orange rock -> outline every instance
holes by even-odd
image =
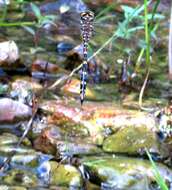
[[[71,96],[78,96],[79,98],[80,88],[80,80],[76,79],[72,79],[66,83],[61,89],[62,90],[60,91],[66,95]],[[95,97],[95,93],[88,88],[90,87],[87,87],[86,92],[86,98],[90,99],[94,99]]]
[[[55,72],[59,71],[59,67],[56,65],[44,60],[40,60],[39,59],[35,60],[32,64],[32,72],[35,71],[45,72],[52,73],[57,73]]]

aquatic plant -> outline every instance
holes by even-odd
[[[140,91],[139,98],[139,105],[141,109],[146,110],[151,110],[151,109],[143,107],[142,105],[142,101],[145,88],[149,77],[150,69],[150,63],[151,65],[150,56],[150,46],[151,48],[150,37],[151,31],[154,31],[155,27],[153,27],[153,22],[156,11],[158,6],[160,2],[160,0],[157,1],[154,7],[151,19],[151,26],[149,26],[149,22],[148,19],[149,17],[147,4],[147,0],[144,0],[144,23],[145,37],[146,47],[146,51],[143,47],[138,58],[138,60],[137,64],[138,64],[142,57],[144,53],[145,50],[146,52],[146,76],[144,82]],[[137,67],[139,66],[137,65],[136,65]]]
[[[42,15],[40,10],[38,6],[37,6],[33,3],[31,3],[31,8],[33,12],[37,19],[36,27],[37,25],[37,27],[41,27],[46,24],[51,24],[56,26],[54,22],[54,20],[55,20],[57,16],[53,15]]]
[[[100,48],[95,51],[88,59],[88,61],[89,61],[99,54],[102,50],[106,48],[109,44],[115,44],[115,41],[120,38],[121,39],[130,40],[135,33],[139,30],[145,30],[145,16],[142,16],[142,13],[145,9],[145,5],[147,6],[153,1],[149,0],[151,1],[147,1],[142,5],[135,8],[134,8],[127,6],[121,6],[124,12],[124,15],[125,19],[121,22],[118,23],[117,29],[114,30],[110,38],[107,39],[100,47]],[[158,0],[155,5],[153,9],[152,13],[146,13],[146,19],[151,21],[149,22],[153,24],[154,19],[163,19],[164,17],[163,15],[156,13],[157,7],[159,4],[160,0]],[[111,4],[110,6],[106,8],[102,11],[96,16],[95,15],[95,20],[98,20],[98,22],[108,18],[103,14],[111,10],[112,6]],[[146,47],[145,44],[144,44],[139,54],[136,64],[136,69],[134,70],[138,70],[140,65],[140,61],[144,54],[146,48],[150,49],[150,43],[148,47]],[[148,29],[152,37],[155,37],[155,32],[157,28],[157,25],[153,26],[152,24],[150,29],[149,27]],[[80,69],[81,69],[82,64],[81,64],[70,73],[69,78],[76,72]],[[140,20],[139,24],[136,26],[132,26],[133,23],[138,19]],[[147,51],[147,61],[148,59],[148,49]],[[126,51],[125,48],[121,51]],[[149,39],[147,34],[147,40]]]
[[[32,3],[31,4],[30,3],[31,7],[31,8],[37,20],[36,19],[36,23],[35,21],[30,22],[30,21],[23,22],[25,21],[13,22],[5,22],[6,14],[7,16],[8,5],[3,5],[5,6],[3,10],[3,14],[0,21],[0,27],[10,27],[14,26],[12,27],[21,26],[35,26],[39,28],[46,24],[50,24],[55,25],[55,23],[53,22],[57,16],[53,15],[42,15],[40,10],[38,6],[36,4]],[[20,1],[17,3],[24,3],[24,1]]]
[[[155,162],[153,160],[150,154],[146,148],[146,152],[149,159],[151,163],[154,173],[155,178],[158,185],[160,186],[161,190],[168,190],[168,188],[166,184],[164,179],[163,178],[160,174]]]

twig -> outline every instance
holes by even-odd
[[[148,69],[147,72],[145,79],[140,91],[139,98],[139,105],[140,109],[144,111],[153,112],[155,108],[147,108],[143,106],[142,105],[143,95],[147,84],[150,72],[150,69]]]
[[[19,140],[16,146],[15,147],[14,151],[11,152],[11,153],[2,164],[0,167],[0,171],[3,171],[6,165],[10,163],[12,157],[16,154],[17,150],[26,136],[31,127],[36,114],[38,109],[38,108],[37,104],[35,109],[34,107],[34,110],[32,116],[27,124],[26,128],[22,136]]]

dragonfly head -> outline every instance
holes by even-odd
[[[86,21],[90,21],[91,23],[94,19],[94,13],[92,11],[86,10],[88,11],[81,12],[80,17],[81,15],[81,20]]]

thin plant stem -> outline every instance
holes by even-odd
[[[99,13],[95,18],[96,20],[100,20],[98,19],[104,16],[103,15],[110,11],[112,9],[116,7],[116,6],[115,2],[114,4],[112,4],[108,6]]]
[[[168,50],[169,64],[169,78],[172,79],[172,4],[171,6],[171,11],[170,22],[169,37],[169,46]]]
[[[150,29],[150,33],[155,30],[156,30],[158,26],[156,25],[154,25],[153,20],[154,22],[154,17],[156,13],[158,6],[160,2],[160,0],[157,0],[157,1],[153,9],[152,14],[151,20],[149,26],[150,24],[149,31]],[[143,57],[145,50],[145,48],[142,48],[140,51],[136,64],[135,72],[137,72],[139,68],[141,60],[142,56]]]
[[[153,169],[154,175],[155,178],[158,185],[160,186],[161,190],[169,190],[166,184],[164,179],[161,175],[156,164],[153,160],[148,150],[146,148],[146,153],[151,163]]]
[[[53,89],[62,82],[64,82],[64,80],[67,80],[71,78],[74,74],[76,72],[81,69],[82,65],[81,63],[80,65],[73,70],[68,76],[65,76],[59,79],[49,87],[49,89]],[[112,36],[96,51],[93,55],[88,58],[88,62],[89,61],[92,59],[98,54],[113,40],[117,39],[116,32],[114,32]]]
[[[150,32],[154,30],[156,26],[153,27],[153,20],[159,4],[160,2],[160,0],[157,0],[157,1],[153,9],[151,21],[150,27],[149,28],[148,15],[148,9],[147,0],[144,0],[144,8],[145,24],[145,33],[146,49],[146,63],[147,67],[146,76],[140,92],[139,97],[139,107],[143,110],[148,111],[152,111],[155,109],[153,108],[146,108],[142,106],[142,102],[144,91],[146,87],[150,72],[150,61],[151,63],[150,58]],[[139,57],[142,56],[142,49],[141,51],[138,59],[142,59]]]
[[[140,66],[142,57],[143,57],[145,50],[145,48],[142,48],[140,51],[139,55],[136,62],[135,72],[137,72]]]
[[[140,92],[139,97],[139,105],[140,109],[147,111],[152,111],[152,107],[151,109],[147,108],[144,108],[142,105],[142,103],[144,91],[146,87],[150,72],[150,33],[149,29],[148,14],[148,9],[147,0],[144,0],[144,15],[145,21],[144,19],[145,25],[145,33],[146,49],[146,57],[147,73],[145,79]]]
[[[144,20],[145,24],[145,34],[146,48],[146,64],[149,69],[150,63],[150,36],[149,27],[148,23],[149,25],[148,20],[148,11],[147,4],[147,0],[144,0],[144,3],[145,7],[144,5],[145,22]]]
[[[35,22],[22,22],[10,23],[6,23],[0,22],[0,27],[8,27],[21,26],[30,26],[38,24]]]

